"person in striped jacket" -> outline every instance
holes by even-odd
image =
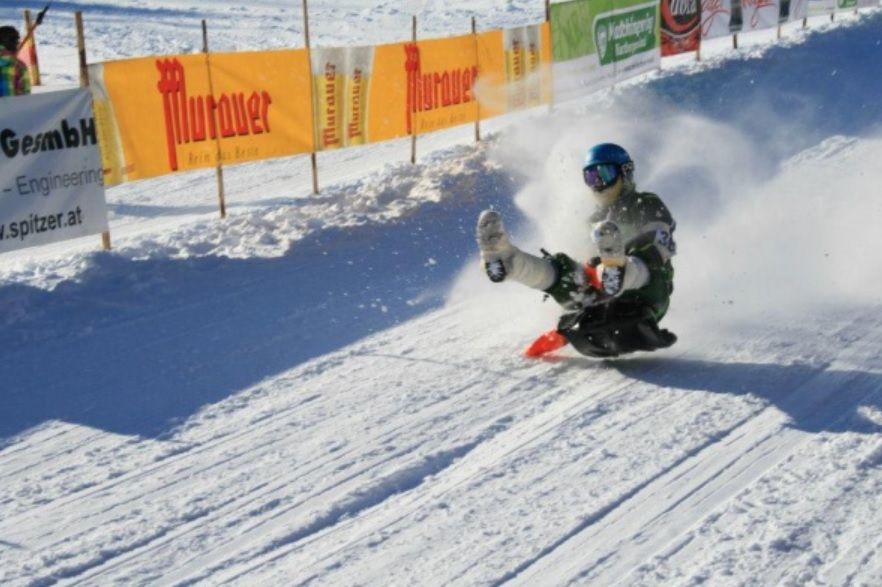
[[[0,97],[24,95],[29,94],[31,90],[29,73],[27,67],[17,56],[20,39],[19,31],[13,26],[1,26],[0,31]]]

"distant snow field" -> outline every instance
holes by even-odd
[[[780,42],[772,31],[707,44],[699,63],[690,55],[665,60],[662,70],[585,99],[492,122],[477,146],[470,126],[420,138],[418,164],[409,164],[409,141],[393,142],[319,155],[321,194],[312,196],[308,158],[283,159],[227,169],[228,220],[218,220],[213,174],[200,172],[132,183],[107,191],[114,250],[100,253],[94,238],[5,254],[0,262],[0,585],[568,585],[882,585],[882,292],[881,218],[882,152],[882,13],[876,10],[786,26]],[[623,143],[636,158],[638,185],[662,195],[677,219],[676,291],[666,323],[681,339],[668,351],[597,362],[567,350],[540,362],[519,355],[532,338],[554,326],[559,310],[535,291],[487,281],[477,263],[473,223],[483,208],[500,209],[518,247],[590,256],[585,219],[591,204],[580,178],[579,162],[588,145],[603,141]],[[55,2],[37,40],[48,87],[77,83],[72,12],[84,10],[90,61],[199,50],[201,19],[207,19],[213,49],[221,51],[303,46],[300,4],[274,0],[210,2],[210,8],[176,0],[100,2]],[[312,42],[319,46],[389,42],[409,38],[412,13],[425,37],[466,33],[473,13],[482,29],[525,25],[544,19],[542,2],[513,0],[377,2],[312,0],[310,7]],[[0,5],[0,21],[18,23],[25,3],[13,0]]]

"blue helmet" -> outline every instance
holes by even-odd
[[[587,154],[583,165],[583,169],[591,165],[606,163],[610,163],[622,166],[630,165],[633,170],[633,161],[625,149],[618,145],[611,143],[601,143],[590,148]]]

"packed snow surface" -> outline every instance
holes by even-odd
[[[882,271],[882,198],[882,101],[882,13],[872,11],[786,27],[779,43],[772,32],[709,44],[698,64],[691,55],[666,60],[662,70],[605,93],[487,125],[488,140],[474,146],[470,127],[421,138],[418,164],[407,163],[409,142],[396,142],[320,155],[321,193],[312,196],[308,161],[296,157],[228,169],[229,217],[217,220],[213,174],[192,172],[108,190],[114,251],[97,252],[97,237],[7,254],[0,261],[0,585],[69,585],[384,585],[881,585],[882,577]],[[554,326],[559,310],[535,291],[487,281],[477,263],[472,226],[482,208],[500,209],[520,247],[591,256],[586,219],[591,203],[578,171],[584,149],[599,141],[620,142],[635,155],[639,187],[661,194],[678,220],[674,304],[664,324],[681,337],[669,351],[598,362],[565,350],[545,361],[526,361],[519,353],[536,335]],[[38,38],[48,89],[77,82],[72,11],[84,10],[90,61],[199,50],[204,18],[217,51],[303,46],[300,4],[275,0],[202,3],[165,0],[102,2],[55,2]],[[481,29],[518,26],[543,19],[542,2],[509,0],[379,2],[314,0],[309,4],[314,45],[388,43],[408,38],[413,13],[426,37],[465,33],[474,13]],[[0,20],[17,22],[25,2],[5,0]]]

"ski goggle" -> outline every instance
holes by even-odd
[[[585,183],[594,190],[599,191],[608,187],[615,183],[621,173],[618,164],[606,163],[589,165],[583,169],[584,179]]]

